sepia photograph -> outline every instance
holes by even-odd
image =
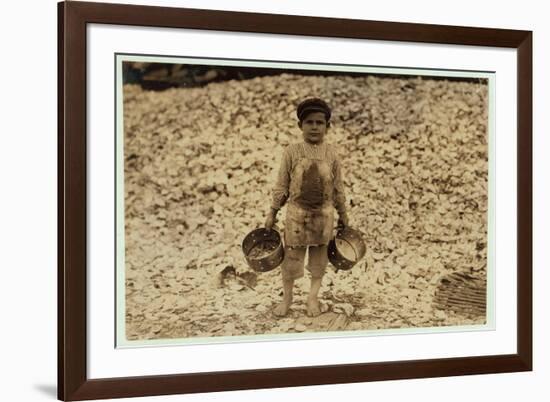
[[[117,347],[180,342],[221,342],[345,336],[364,336],[441,331],[489,330],[494,324],[492,249],[492,209],[490,167],[494,75],[481,71],[423,70],[402,68],[116,54],[116,108],[116,289]]]

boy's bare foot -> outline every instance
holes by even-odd
[[[291,302],[290,302],[283,300],[278,306],[273,309],[273,314],[276,316],[281,317],[285,316],[288,312],[290,308]]]
[[[293,299],[293,293],[294,279],[290,279],[284,280],[283,278],[283,300],[278,306],[273,309],[273,314],[276,316],[281,317],[285,316],[288,312]]]
[[[307,315],[311,317],[315,317],[319,315],[320,315],[321,311],[319,302],[317,298],[313,299],[308,299],[307,304]]]

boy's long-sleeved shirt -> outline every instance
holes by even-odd
[[[345,195],[339,158],[331,145],[324,143],[315,145],[304,142],[288,146],[284,151],[276,183],[273,190],[271,208],[279,209],[288,202],[285,224],[285,241],[288,246],[300,246],[327,244],[332,235],[333,225],[333,213],[334,207],[342,217],[346,212]]]

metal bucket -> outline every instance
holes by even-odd
[[[328,258],[332,265],[338,270],[349,270],[363,258],[366,252],[366,246],[363,240],[363,235],[360,231],[347,227],[346,228],[339,230],[334,238],[329,242],[328,249]]]
[[[258,228],[246,235],[242,243],[242,250],[249,266],[254,270],[260,272],[267,272],[272,270],[279,266],[283,260],[284,256],[284,251],[280,235],[276,230],[263,228]]]

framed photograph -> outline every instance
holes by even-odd
[[[532,370],[532,32],[526,31],[97,3],[71,2],[58,3],[59,51],[59,204],[58,398],[64,401],[523,371]]]

